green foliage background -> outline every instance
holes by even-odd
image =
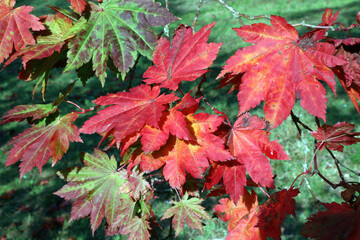
[[[52,168],[47,163],[41,176],[36,169],[28,172],[20,182],[17,164],[4,168],[6,160],[6,152],[11,148],[7,144],[11,138],[28,127],[27,122],[0,125],[0,234],[8,239],[92,239],[88,218],[69,223],[71,204],[52,194],[65,183],[54,174],[58,170],[80,164],[79,151],[91,153],[100,139],[96,136],[81,135],[85,144],[76,143],[70,144],[70,150],[59,163]],[[215,79],[225,61],[239,48],[245,45],[231,28],[240,26],[238,21],[224,8],[214,0],[204,0],[196,27],[196,31],[206,24],[216,21],[217,23],[210,36],[211,42],[224,42],[217,59],[207,76],[208,81],[203,85],[203,91],[208,100],[216,107],[227,114],[233,123],[237,113],[238,104],[236,100],[236,93],[227,94],[228,88],[215,90],[219,83]],[[327,8],[331,8],[335,11],[340,10],[339,20],[344,26],[352,24],[360,6],[359,1],[349,0],[296,0],[251,0],[230,0],[226,2],[239,12],[249,15],[279,15],[285,17],[290,24],[304,21],[309,24],[316,24],[320,22],[323,11]],[[290,161],[271,161],[274,173],[277,174],[276,185],[279,189],[288,188],[296,177],[311,162],[313,140],[310,134],[304,131],[303,139],[298,137],[296,127],[288,118],[280,127],[272,131],[271,139],[278,139],[290,156]],[[300,189],[301,193],[297,198],[296,212],[297,218],[287,217],[283,227],[283,239],[304,239],[298,235],[306,219],[317,211],[317,206],[310,192],[309,187],[315,194],[317,199],[322,202],[341,201],[340,190],[333,190],[316,175],[308,177]],[[32,101],[32,92],[35,82],[24,82],[16,78],[21,66],[20,61],[16,61],[0,73],[0,110],[1,116],[16,105],[42,102],[39,90]],[[93,106],[92,100],[107,93],[121,91],[128,87],[129,82],[123,82],[110,73],[105,86],[101,88],[100,81],[94,78],[88,81],[84,88],[79,80],[69,98],[84,108]],[[338,84],[337,98],[329,90],[328,99],[327,123],[333,124],[339,121],[345,121],[357,124],[357,131],[360,131],[360,116],[353,107],[347,95]],[[227,233],[225,224],[216,219],[205,222],[204,235],[187,227],[183,231],[177,239],[224,239]],[[191,25],[197,9],[198,2],[193,0],[169,0],[170,11],[182,19],[170,25],[170,35],[179,23]],[[62,69],[54,69],[51,73],[46,99],[49,103],[57,97],[58,92],[76,79],[75,72],[62,73]],[[355,171],[359,171],[360,149],[357,144],[346,148],[344,153],[335,153],[337,158]],[[32,1],[18,0],[17,5],[34,5],[34,14],[39,16],[52,12],[45,5],[54,5],[66,8],[69,4],[64,0],[56,0]],[[334,182],[339,182],[337,171],[330,156],[322,151],[318,157],[322,173]],[[154,210],[159,220],[165,210],[171,206],[170,201],[173,194],[161,188],[160,198],[154,202]],[[307,124],[316,130],[314,119],[296,103],[294,112]],[[140,82],[142,74],[151,63],[142,57],[135,72],[133,86]],[[157,232],[159,239],[167,239],[169,228],[169,221],[162,221],[163,230]],[[205,209],[210,211],[216,202],[212,197],[204,202]],[[359,177],[345,170],[345,177],[350,181],[360,181]],[[104,232],[101,227],[95,233],[94,239],[104,239]],[[189,90],[199,83],[199,80],[194,83],[187,83],[182,86],[183,90]],[[75,109],[69,104],[60,108],[64,114]],[[259,192],[261,204],[266,200],[264,194]],[[263,116],[261,107],[252,112]],[[80,127],[85,119],[80,118],[75,124]],[[359,37],[360,30],[353,31],[353,36]],[[296,28],[301,32],[306,32],[306,28]],[[244,20],[245,25],[255,22]],[[209,111],[208,107],[203,106],[202,110]],[[120,239],[123,237],[117,236],[112,239]],[[161,5],[166,6],[163,0]]]

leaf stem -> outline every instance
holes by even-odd
[[[270,195],[261,187],[259,187],[262,192],[269,198],[270,198]]]
[[[179,201],[182,201],[182,198],[181,198],[179,193],[177,189],[175,187],[174,189],[179,199]]]
[[[302,173],[297,176],[291,185],[290,188],[294,186],[294,184],[300,176],[301,176],[305,174],[310,174],[311,172],[311,170],[307,170],[307,171]]]
[[[87,111],[86,110],[82,108],[77,104],[71,101],[67,100],[64,101],[66,102],[73,105],[83,112]]]

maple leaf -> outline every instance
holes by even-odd
[[[78,21],[73,25],[71,19],[60,13],[55,14],[57,15],[48,15],[44,17],[44,24],[48,30],[37,32],[37,43],[26,47],[15,53],[5,62],[4,67],[6,67],[16,59],[22,56],[22,69],[18,77],[20,80],[31,81],[39,78],[39,79],[33,91],[33,95],[38,85],[42,85],[42,94],[44,99],[45,94],[50,71],[58,61],[64,45],[82,28],[86,21],[82,20]],[[51,34],[48,34],[50,30]]]
[[[360,142],[360,139],[355,137],[360,135],[360,132],[356,132],[350,133],[350,131],[354,129],[355,125],[349,123],[343,122],[338,122],[333,126],[324,124],[315,131],[311,132],[313,137],[317,140],[316,146],[320,151],[327,147],[329,149],[342,152],[344,147],[341,145],[351,145]]]
[[[320,211],[309,218],[307,223],[305,224],[301,234],[306,237],[313,238],[317,238],[318,240],[337,239],[355,240],[360,238],[360,233],[359,229],[360,221],[360,215],[358,207],[354,207],[349,204],[345,202],[339,204],[334,202],[332,203],[321,203],[327,209],[324,211]]]
[[[254,226],[258,223],[258,213],[259,209],[257,199],[255,192],[249,193],[246,189],[243,195],[236,204],[231,200],[227,198],[219,200],[220,204],[216,205],[213,210],[224,222],[229,221],[228,228],[229,233],[225,240],[266,240],[263,230]],[[224,215],[221,214],[224,213]]]
[[[311,114],[325,120],[326,106],[327,101],[324,88],[318,80],[321,80],[327,83],[331,89],[335,92],[335,87],[334,74],[328,67],[345,64],[345,61],[337,57],[333,56],[335,49],[332,44],[324,42],[317,42],[324,38],[324,32],[314,32],[307,34],[300,38],[295,28],[287,23],[284,18],[277,16],[271,16],[271,20],[272,26],[262,23],[253,24],[234,29],[243,40],[247,42],[257,44],[240,49],[229,59],[218,77],[219,78],[228,73],[235,75],[240,73],[244,73],[241,82],[238,95],[239,105],[239,114],[257,106],[261,101],[265,100],[264,110],[266,118],[271,124],[271,127],[274,128],[281,124],[283,120],[287,118],[295,102],[295,94],[300,97],[300,105]]]
[[[334,67],[333,70],[340,82],[342,86],[348,94],[353,104],[358,112],[360,113],[360,110],[358,105],[358,101],[360,101],[360,56],[359,52],[360,44],[360,38],[348,38],[346,39],[340,39],[342,40],[337,39],[333,40],[333,44],[337,47],[337,51],[336,56],[346,61],[346,64],[339,66]]]
[[[286,216],[286,214],[291,214],[295,217],[295,201],[296,200],[292,199],[300,193],[298,189],[291,187],[288,191],[286,189],[273,193],[264,205],[260,209],[258,216],[259,221],[256,226],[262,229],[265,233],[266,237],[270,237],[273,239],[281,239],[281,231],[280,227]]]
[[[3,119],[0,123],[1,124],[2,124],[15,121],[19,122],[27,118],[31,118],[31,122],[32,121],[46,117],[57,110],[57,107],[50,103],[51,104],[44,104],[24,105],[20,105],[16,106],[1,118]]]
[[[52,55],[55,51],[59,52],[65,43],[65,41],[75,36],[76,32],[80,30],[83,26],[85,22],[83,21],[78,21],[74,26],[71,19],[60,13],[55,14],[57,15],[47,15],[43,23],[51,33],[50,36],[47,31],[43,36],[40,32],[36,39],[37,43],[29,46],[19,51],[12,55],[10,59],[5,63],[4,67],[5,67],[22,55],[22,62],[25,70],[27,66],[27,62],[36,59],[41,59],[46,58]]]
[[[200,205],[202,201],[201,199],[195,197],[188,199],[188,195],[189,194],[185,193],[180,202],[171,202],[175,205],[170,208],[165,210],[164,214],[161,220],[173,217],[172,222],[175,232],[175,236],[178,236],[184,227],[185,223],[193,229],[198,229],[203,235],[203,230],[202,223],[201,219],[210,219],[210,218],[202,206]]]
[[[163,94],[159,96],[160,92],[160,87],[156,86],[152,88],[148,85],[141,85],[130,89],[130,92],[121,92],[100,97],[94,101],[95,104],[104,106],[111,105],[102,110],[99,111],[97,115],[92,117],[86,121],[80,132],[90,134],[96,132],[100,134],[104,133],[105,137],[112,133],[114,137],[119,148],[119,146],[121,141],[127,137],[141,130],[147,123],[150,127],[159,128],[159,122],[163,112],[168,104],[178,99],[173,93],[166,95]]]
[[[177,90],[179,83],[183,81],[193,81],[207,72],[207,68],[211,66],[217,55],[222,43],[206,43],[212,27],[216,24],[214,23],[205,26],[197,32],[193,34],[193,29],[188,26],[180,25],[176,30],[171,43],[167,39],[163,37],[158,40],[156,49],[153,54],[153,61],[155,65],[148,68],[148,69],[144,74],[145,82],[149,84],[154,83],[160,83],[160,86],[174,91]]]
[[[118,193],[126,182],[127,178],[126,170],[117,171],[117,163],[114,157],[109,158],[106,153],[96,149],[95,150],[93,155],[86,153],[84,157],[84,167],[76,167],[68,171],[60,172],[59,175],[69,183],[53,194],[55,194],[68,200],[76,199],[72,208],[70,221],[90,215],[91,228],[93,233],[101,223],[104,216],[109,226],[113,225],[118,209],[122,203],[122,199],[130,198],[126,193]],[[131,189],[123,190],[125,192],[129,192]]]
[[[245,165],[247,171],[254,182],[262,186],[270,187],[270,188],[274,187],[273,182],[273,175],[271,170],[271,166],[267,157],[271,159],[286,160],[290,158],[277,141],[270,141],[268,134],[264,129],[266,125],[265,121],[255,115],[251,117],[248,112],[237,119],[232,128],[228,134],[228,140],[227,140],[230,151],[237,159],[238,163]]]
[[[225,149],[225,144],[223,140],[219,137],[214,134],[214,133],[223,122],[224,118],[217,115],[211,115],[207,113],[199,113],[194,115],[186,117],[191,123],[192,130],[194,133],[196,139],[199,144],[204,147],[206,156],[209,160],[214,161],[226,161],[234,158],[230,153],[228,149]]]
[[[45,29],[45,28],[36,16],[29,14],[34,8],[30,6],[21,6],[14,9],[14,6],[16,2],[15,0],[9,0],[7,1],[1,1],[0,6],[0,65],[4,60],[4,59],[8,58],[14,47],[17,52],[27,45],[35,44],[35,40],[30,30],[37,31]]]
[[[136,216],[135,217],[131,219],[132,220],[123,227],[120,232],[122,234],[129,234],[128,240],[137,240],[150,239],[150,234],[148,230],[151,229],[148,222],[144,219]]]
[[[84,10],[85,10],[86,2],[85,0],[68,0],[71,4],[74,9],[81,15]]]
[[[9,144],[14,146],[10,151],[5,166],[12,165],[21,159],[20,170],[20,178],[22,178],[26,172],[30,171],[33,167],[37,166],[41,174],[43,165],[52,157],[52,164],[55,165],[57,161],[61,159],[64,153],[66,153],[69,147],[69,142],[83,142],[79,135],[80,134],[76,126],[71,122],[75,121],[78,115],[75,113],[71,113],[62,117],[47,125],[45,120],[34,126],[15,136]]]
[[[91,9],[89,18],[85,26],[69,44],[68,61],[64,71],[75,69],[92,60],[93,65],[93,69],[104,86],[106,75],[106,65],[109,55],[112,60],[114,65],[121,73],[123,78],[131,67],[133,66],[137,57],[137,51],[151,59],[151,54],[157,38],[154,32],[150,27],[154,27],[167,24],[178,19],[165,9],[160,7],[159,3],[156,3],[151,0],[107,0],[97,5],[90,2],[89,3]]]
[[[215,185],[223,178],[223,183],[225,187],[226,192],[234,202],[238,202],[240,198],[244,193],[244,187],[247,183],[245,165],[241,164],[237,161],[229,161],[224,163],[213,163],[206,178],[206,181],[204,187],[209,190]]]
[[[339,13],[339,11],[337,11],[333,16],[333,10],[328,8],[326,8],[322,17],[322,23],[318,24],[321,26],[330,26],[334,25],[336,20],[337,20]]]
[[[191,141],[187,141],[181,140],[175,137],[170,137],[167,144],[164,146],[164,150],[169,152],[163,157],[166,163],[163,170],[163,174],[165,179],[169,181],[171,187],[179,189],[184,184],[186,179],[186,175],[185,170],[189,173],[195,178],[201,179],[209,164],[208,160],[205,155],[205,149],[197,144]]]

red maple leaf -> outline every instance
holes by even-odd
[[[342,86],[348,94],[352,102],[359,113],[360,113],[360,110],[358,105],[358,101],[360,101],[360,56],[359,52],[360,44],[360,38],[348,38],[346,39],[336,39],[332,40],[334,45],[337,47],[337,51],[336,56],[347,62],[341,66],[336,66],[333,70],[340,82]]]
[[[296,200],[292,199],[300,193],[298,189],[292,187],[288,190],[285,189],[278,192],[273,193],[267,201],[261,208],[258,215],[259,220],[256,226],[262,229],[265,233],[266,237],[270,237],[273,239],[281,239],[281,231],[280,227],[286,216],[286,214],[291,214],[295,217],[295,201]]]
[[[224,222],[231,220],[228,225],[228,229],[229,233],[225,240],[266,240],[263,230],[255,226],[258,221],[258,212],[259,210],[257,198],[255,192],[249,193],[246,189],[244,194],[239,200],[236,204],[231,200],[227,198],[219,200],[220,204],[216,205],[213,210]],[[224,215],[221,214],[224,213]]]
[[[355,125],[349,123],[343,122],[337,122],[334,126],[328,125],[323,125],[316,130],[312,132],[312,136],[319,141],[316,145],[320,151],[326,147],[332,150],[339,151],[343,151],[343,145],[351,145],[360,142],[360,139],[355,137],[360,135],[360,132],[356,132],[350,133],[350,131],[354,129]]]
[[[45,28],[36,16],[29,14],[34,8],[30,6],[21,6],[14,9],[14,6],[16,2],[15,0],[9,0],[7,1],[1,1],[0,6],[0,63],[2,63],[9,55],[12,51],[14,46],[15,50],[18,51],[25,47],[26,45],[35,44],[35,39],[30,31],[30,27],[33,31],[37,31],[45,29]]]
[[[193,29],[191,27],[182,25],[177,29],[171,43],[166,38],[162,37],[157,43],[157,47],[153,53],[153,61],[155,65],[150,67],[144,74],[145,82],[149,84],[154,83],[160,83],[160,86],[172,90],[177,90],[179,83],[183,81],[193,81],[202,75],[207,72],[207,68],[213,63],[222,44],[223,43],[206,43],[211,30],[215,23],[204,26],[199,32],[193,33]]]
[[[322,23],[318,24],[321,26],[330,26],[334,25],[334,24],[338,17],[339,13],[339,11],[337,11],[333,16],[333,12],[332,9],[326,8],[322,17]]]
[[[305,224],[301,234],[306,237],[315,238],[319,240],[338,239],[355,240],[360,239],[360,213],[358,207],[354,207],[349,204],[345,202],[339,204],[334,202],[332,203],[322,203],[326,209],[325,211],[320,211],[309,218],[307,223]]]
[[[69,147],[69,141],[83,142],[79,135],[80,134],[76,126],[71,123],[77,119],[77,113],[71,113],[56,120],[47,126],[44,121],[26,130],[13,138],[9,145],[15,145],[10,151],[6,162],[6,166],[12,165],[21,159],[20,170],[20,178],[22,178],[26,172],[30,171],[34,167],[38,167],[41,174],[43,165],[52,157],[53,165],[66,153]]]
[[[235,202],[239,201],[240,197],[244,194],[244,187],[247,182],[245,165],[241,164],[237,161],[229,161],[224,163],[214,163],[212,164],[208,174],[206,180],[204,187],[209,190],[216,184],[220,182],[221,178],[223,178],[223,185],[224,183],[226,193],[229,194],[230,198]]]
[[[97,115],[92,117],[86,121],[84,125],[80,131],[84,133],[91,134],[95,132],[104,135],[104,139],[112,133],[116,141],[118,147],[123,139],[141,130],[146,124],[155,128],[160,128],[159,122],[167,105],[172,102],[178,99],[173,93],[166,95],[163,94],[159,96],[160,92],[160,87],[156,86],[152,88],[148,85],[141,85],[130,89],[130,92],[121,92],[100,97],[94,101],[98,105],[106,106],[111,105],[102,110],[99,111]]]
[[[234,158],[225,147],[223,140],[214,134],[218,127],[223,122],[223,118],[216,115],[212,115],[205,113],[201,113],[192,115],[191,111],[196,110],[192,104],[184,104],[190,101],[188,97],[184,97],[183,101],[174,107],[178,109],[181,106],[183,112],[190,112],[186,117],[186,128],[191,134],[193,140],[188,140],[182,139],[175,135],[170,135],[165,144],[158,150],[149,153],[134,151],[129,158],[129,165],[128,169],[132,169],[135,165],[140,164],[141,170],[148,172],[156,170],[164,166],[163,173],[165,179],[169,181],[171,187],[180,189],[184,184],[186,180],[186,173],[189,173],[193,178],[202,179],[204,173],[209,165],[209,160],[216,161],[225,161]],[[146,142],[142,144],[142,148],[145,152],[144,145],[147,150],[147,144],[152,145],[153,139],[146,137]],[[163,143],[163,137],[159,140]],[[136,139],[130,141],[134,143]]]
[[[257,115],[251,116],[248,112],[237,119],[229,133],[227,142],[231,152],[237,159],[238,163],[245,165],[247,171],[254,182],[262,186],[270,187],[270,188],[274,187],[273,182],[273,175],[271,170],[271,166],[267,157],[271,159],[286,160],[290,158],[277,141],[269,141],[269,133],[262,129],[266,128],[266,124],[264,120],[256,116]]]
[[[228,73],[234,75],[245,72],[244,76],[242,77],[238,95],[239,105],[239,114],[257,106],[261,101],[265,101],[264,110],[267,119],[271,124],[273,128],[281,124],[283,120],[287,118],[295,102],[295,95],[299,96],[301,106],[311,114],[325,120],[326,106],[327,101],[324,88],[318,80],[326,82],[335,93],[335,87],[334,74],[328,67],[345,64],[345,61],[337,57],[333,56],[335,49],[332,44],[324,42],[318,42],[324,38],[324,31],[320,31],[312,32],[301,37],[299,37],[298,33],[294,27],[287,23],[284,18],[277,16],[272,16],[271,19],[272,26],[262,23],[248,25],[235,29],[237,33],[244,41],[256,44],[238,50],[229,60],[218,77],[219,78]]]
[[[78,12],[80,13],[78,14],[83,14],[81,13],[85,10],[86,2],[85,0],[68,0],[71,4],[74,9]]]

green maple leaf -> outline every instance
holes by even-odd
[[[150,27],[165,25],[178,19],[164,8],[161,8],[159,3],[156,3],[151,0],[105,0],[98,5],[89,2],[91,9],[90,16],[84,29],[77,34],[76,38],[69,44],[70,50],[68,53],[68,62],[65,71],[71,70],[80,67],[91,60],[93,64],[93,69],[104,86],[106,75],[106,65],[109,55],[115,66],[124,78],[129,68],[133,66],[137,57],[137,50],[141,54],[146,56],[150,59],[157,37],[154,32]]]
[[[194,229],[198,229],[203,234],[202,227],[202,223],[201,218],[206,219],[210,219],[209,215],[205,212],[204,208],[200,205],[202,201],[198,198],[194,198],[188,199],[188,194],[186,193],[183,198],[180,202],[173,202],[174,206],[166,210],[161,220],[169,218],[174,216],[172,221],[175,231],[175,237],[181,232],[184,226],[186,220],[187,225]]]
[[[93,233],[101,223],[104,216],[109,226],[111,226],[118,214],[118,210],[124,200],[130,197],[125,192],[130,192],[123,189],[122,193],[119,193],[119,191],[127,181],[127,175],[126,170],[117,171],[117,163],[114,157],[109,158],[105,152],[95,149],[95,155],[85,154],[84,159],[85,167],[75,167],[69,172],[63,172],[59,173],[59,176],[70,182],[58,191],[53,193],[68,200],[72,199],[76,199],[72,208],[70,220],[73,220],[84,217],[90,214],[90,220]]]

